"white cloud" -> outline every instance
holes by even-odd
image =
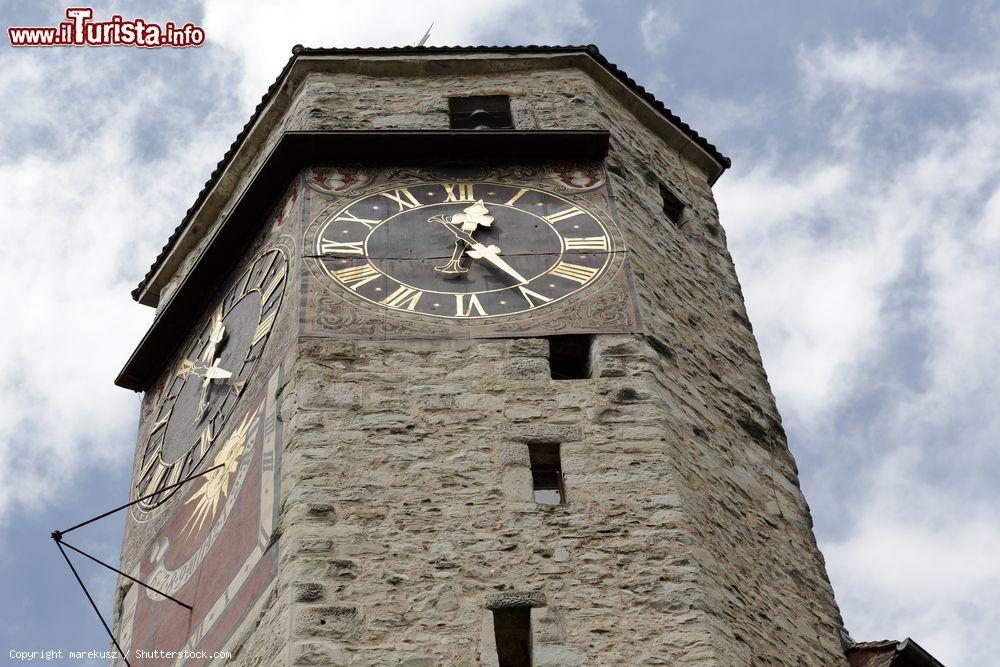
[[[996,610],[1000,587],[1000,515],[994,502],[974,502],[933,484],[925,484],[916,494],[913,481],[920,479],[925,462],[903,455],[887,456],[872,476],[876,481],[864,502],[847,539],[833,540],[823,546],[840,605],[856,639],[913,637],[946,665],[992,665],[988,647],[982,646],[982,637],[991,635],[1000,617]]]
[[[824,463],[804,469],[806,492],[818,514],[819,537],[849,631],[858,639],[912,636],[946,664],[992,664],[982,641],[1000,622],[1000,523],[994,478],[1000,467],[997,369],[1000,365],[1000,290],[1000,133],[996,51],[973,58],[937,53],[911,39],[899,43],[831,42],[800,51],[801,86],[809,93],[813,159],[804,165],[776,152],[763,161],[723,177],[716,192],[768,371],[798,457]],[[930,93],[946,97],[949,114],[927,117],[911,98]],[[886,127],[885,105],[897,106],[904,127]],[[934,63],[948,61],[955,69],[946,81],[933,77]],[[885,140],[904,131],[909,141],[891,146]],[[774,143],[799,156],[783,137]]]
[[[814,97],[826,90],[899,93],[925,84],[935,76],[937,67],[930,53],[913,43],[905,44],[859,39],[847,46],[830,40],[814,48],[800,50],[798,61],[807,94]]]
[[[676,35],[679,29],[679,25],[675,18],[663,6],[649,6],[643,16],[640,22],[640,31],[644,48],[650,55],[658,55],[663,53],[670,39]]]
[[[0,521],[14,506],[41,507],[58,497],[60,488],[92,466],[129,465],[133,452],[137,413],[136,395],[113,386],[114,377],[150,320],[153,311],[136,305],[128,294],[183,213],[235,130],[233,119],[173,103],[179,93],[198,90],[194,82],[141,66],[128,51],[65,50],[3,52],[0,72],[0,98],[18,101],[0,108],[0,210],[4,210],[4,243],[0,248],[0,298],[5,303],[4,344],[0,349],[0,463]]]
[[[582,0],[483,0],[458,4],[448,0],[403,3],[392,0],[370,0],[364,3],[331,2],[317,3],[306,0],[278,3],[261,0],[250,2],[239,0],[207,0],[205,7],[205,29],[210,41],[232,51],[243,60],[243,78],[241,89],[245,103],[256,103],[290,56],[292,45],[301,44],[311,47],[388,47],[415,45],[433,20],[434,26],[427,45],[446,45],[563,43],[589,30],[590,24],[582,8]]]

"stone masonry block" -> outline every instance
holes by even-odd
[[[516,380],[529,380],[550,379],[550,374],[548,360],[544,358],[530,357],[518,357],[503,361],[500,365],[499,373],[502,378]]]
[[[484,596],[484,607],[488,609],[496,609],[522,607],[542,607],[546,606],[546,597],[543,591],[507,591],[505,592],[489,593]]]
[[[506,423],[497,425],[497,434],[501,439],[529,444],[558,443],[576,441],[582,439],[582,428],[576,424],[550,424],[542,422],[528,422],[526,423]]]

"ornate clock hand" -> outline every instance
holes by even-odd
[[[446,265],[438,266],[434,266],[434,270],[444,274],[446,278],[453,278],[463,273],[467,273],[469,270],[461,265],[461,258],[465,251],[465,246],[456,236],[456,240],[452,256]]]
[[[456,237],[456,246],[451,259],[446,265],[434,268],[439,272],[452,275],[468,272],[461,265],[461,257],[464,252],[474,259],[484,259],[497,268],[515,279],[522,285],[530,282],[499,257],[500,248],[494,245],[486,246],[476,241],[472,234],[479,226],[490,227],[494,220],[481,199],[474,204],[466,208],[463,213],[453,215],[449,221],[444,215],[434,216],[428,220],[445,225]],[[454,229],[455,225],[461,225],[460,229]]]
[[[216,351],[225,334],[225,327],[222,321],[222,313],[221,308],[216,310],[213,315],[211,332],[205,349],[200,358],[206,364],[214,364],[216,360]]]
[[[212,379],[226,379],[232,377],[232,372],[221,368],[218,364],[221,358],[216,358],[212,365],[206,368],[194,369],[193,373],[203,378],[198,409],[195,418],[195,424],[203,418],[208,406],[208,402],[207,397]]]
[[[458,237],[460,241],[468,246],[466,253],[471,257],[475,259],[484,259],[502,271],[515,279],[521,284],[527,284],[529,281],[520,274],[511,266],[499,257],[500,248],[494,245],[486,246],[474,240],[470,235],[459,232]]]

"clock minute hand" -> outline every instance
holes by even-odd
[[[207,397],[210,385],[212,380],[227,379],[232,377],[232,372],[222,368],[218,364],[221,359],[215,359],[212,365],[200,371],[193,371],[203,378],[199,403],[198,410],[196,417],[196,422],[200,421],[206,412],[208,405]]]
[[[515,279],[521,284],[527,284],[529,281],[525,278],[499,256],[499,249],[494,246],[486,246],[476,240],[467,232],[453,230],[460,241],[468,246],[467,254],[474,259],[484,259],[502,271]]]

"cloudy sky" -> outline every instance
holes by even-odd
[[[209,41],[198,50],[142,50],[128,47],[28,50],[0,47],[0,290],[5,308],[0,374],[0,586],[4,593],[0,650],[104,649],[102,632],[47,533],[125,501],[137,418],[137,395],[114,387],[112,381],[153,314],[128,296],[285,60],[292,46],[412,45],[433,19],[432,44],[593,43],[734,160],[715,190],[750,311],[848,629],[856,639],[913,637],[948,665],[993,665],[989,641],[1000,624],[1000,407],[998,314],[1000,299],[1000,3],[903,0],[896,2],[706,1],[642,2],[520,0],[284,3],[207,1],[146,6],[121,2],[95,5],[95,14],[200,23]],[[0,2],[3,25],[53,25],[62,18],[65,4]],[[123,519],[118,516],[73,535],[76,543],[116,563]],[[109,614],[114,579],[83,565],[84,576]]]

